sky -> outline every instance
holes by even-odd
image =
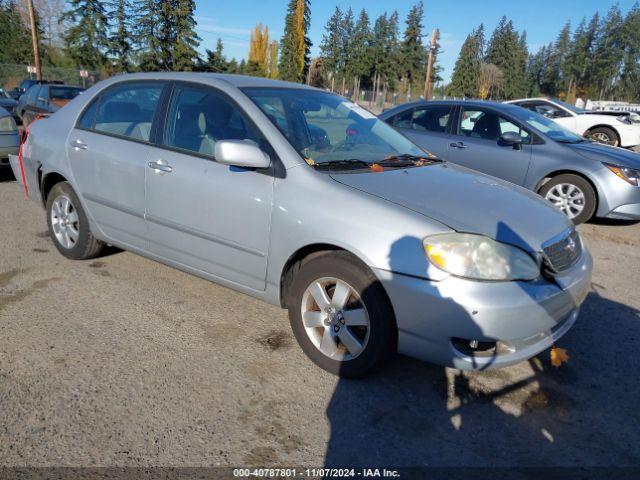
[[[440,28],[442,53],[438,61],[444,69],[443,77],[448,83],[461,46],[470,31],[484,22],[488,37],[504,14],[512,20],[519,31],[526,30],[530,52],[554,40],[567,20],[575,27],[583,17],[589,18],[597,11],[604,15],[610,7],[617,3],[625,14],[636,0],[484,0],[480,1],[474,0],[425,0],[425,15],[423,21],[428,38],[423,41],[428,42],[433,28]],[[281,39],[288,0],[245,0],[237,1],[196,0],[197,31],[202,39],[201,50],[208,48],[214,50],[217,38],[222,39],[227,57],[248,58],[250,31],[259,21],[269,27],[270,38]],[[404,28],[404,20],[410,8],[418,0],[352,0],[346,1],[324,0],[311,0],[312,14],[309,35],[313,43],[312,56],[317,56],[327,20],[338,5],[343,11],[351,7],[356,15],[364,7],[367,11],[372,21],[383,12],[397,10],[401,19],[401,32]]]

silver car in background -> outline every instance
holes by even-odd
[[[9,166],[9,155],[17,155],[19,146],[19,134],[17,126],[12,114],[0,106],[0,168],[7,167]]]
[[[23,149],[24,182],[31,198],[45,205],[51,237],[59,251],[71,260],[98,256],[103,245],[110,243],[288,309],[292,329],[303,351],[319,366],[343,377],[359,377],[385,364],[394,352],[464,369],[498,368],[522,361],[549,347],[573,325],[590,285],[592,259],[569,219],[527,190],[442,161],[420,149],[369,112],[339,96],[301,85],[250,77],[180,73],[152,73],[120,76],[101,82],[45,120],[34,123]],[[18,159],[12,158],[14,169],[19,175]],[[266,329],[274,319],[264,318]]]
[[[576,224],[586,222],[594,216],[628,220],[640,220],[640,155],[629,150],[593,142],[578,135],[540,114],[515,105],[481,101],[422,101],[399,106],[384,112],[380,117],[422,147],[451,162],[515,183],[538,193],[562,211]]]

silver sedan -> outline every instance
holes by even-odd
[[[287,309],[294,334],[305,353],[320,367],[345,377],[360,377],[385,364],[396,351],[429,361],[465,369],[489,369],[520,362],[549,347],[573,325],[590,284],[592,259],[570,221],[538,196],[524,189],[443,161],[422,150],[373,115],[344,98],[301,85],[256,78],[212,74],[152,73],[120,76],[101,82],[51,116],[32,125],[21,164],[12,156],[15,173],[25,170],[23,184],[31,198],[45,206],[52,240],[65,257],[80,260],[95,257],[108,243],[219,283]]]

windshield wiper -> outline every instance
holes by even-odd
[[[419,156],[414,155],[410,154],[399,154],[401,155],[390,156],[379,162],[376,162],[380,165],[384,167],[393,167],[410,166],[414,166],[418,163],[421,164],[424,162],[441,162],[442,160],[435,157]]]
[[[332,161],[314,163],[313,166],[316,169],[333,169],[340,170],[355,169],[368,168],[372,165],[370,163],[357,159],[343,159],[341,160],[330,160]]]

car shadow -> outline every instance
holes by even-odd
[[[589,224],[605,226],[632,226],[640,223],[640,220],[632,220],[618,219],[602,218],[594,217],[588,222]]]
[[[325,412],[332,431],[325,452],[325,467],[538,467],[561,466],[640,466],[640,433],[636,426],[640,420],[636,403],[640,390],[634,374],[640,366],[637,353],[637,343],[640,338],[640,310],[607,298],[599,287],[594,286],[583,304],[577,323],[559,342],[569,352],[570,361],[558,369],[550,364],[548,350],[518,365],[502,370],[468,371],[446,368],[400,356],[381,372],[361,380],[339,379]],[[498,236],[518,236],[503,224],[498,224]],[[452,305],[442,322],[453,314],[467,312],[461,306]],[[469,329],[480,329],[468,314]],[[390,255],[392,269],[395,252],[392,247]],[[406,237],[402,241],[405,248],[408,241]]]

